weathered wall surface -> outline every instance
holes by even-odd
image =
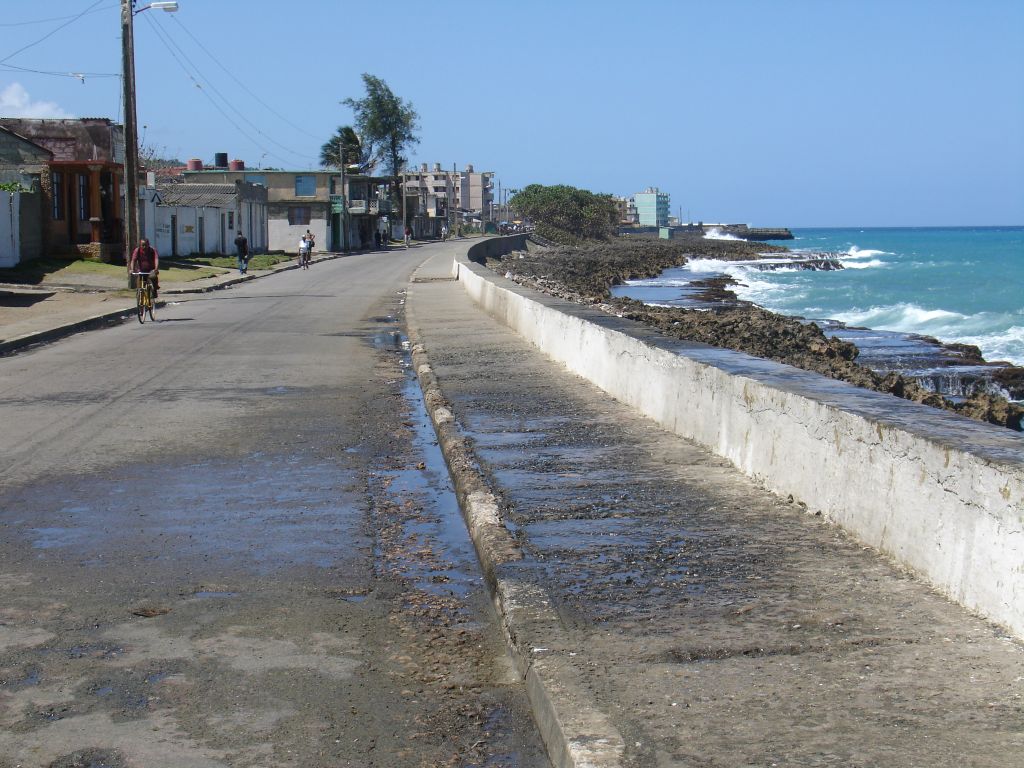
[[[526,290],[461,257],[453,271],[475,301],[552,357],[672,431],[707,446],[777,493],[789,495],[925,577],[953,599],[1024,636],[1024,439],[1020,435],[886,395],[865,391],[812,373],[735,352],[675,341],[637,324]],[[491,239],[470,248],[470,260],[512,249],[511,239]]]
[[[17,193],[0,190],[0,268],[8,268],[16,266],[21,260],[20,216],[21,198],[21,193]]]

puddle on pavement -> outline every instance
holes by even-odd
[[[380,475],[382,491],[400,508],[410,502],[418,512],[403,522],[402,538],[409,544],[430,548],[432,557],[406,561],[401,564],[402,574],[420,590],[432,595],[463,597],[481,584],[480,570],[474,547],[469,537],[448,472],[423,400],[419,385],[411,369],[411,360],[407,350],[408,346],[401,334],[387,334],[394,344],[387,348],[400,353],[405,376],[401,390],[408,409],[407,421],[411,426],[413,455],[421,461],[415,468],[384,471]]]
[[[255,453],[240,462],[212,460],[183,465],[131,465],[112,473],[73,477],[59,486],[43,484],[17,489],[0,498],[0,510],[37,509],[32,519],[8,525],[32,542],[40,557],[73,558],[84,567],[106,564],[122,551],[138,551],[145,561],[172,566],[191,557],[219,567],[242,566],[264,573],[291,567],[340,568],[372,546],[362,528],[364,501],[356,471],[307,455],[272,456]]]
[[[20,674],[7,679],[0,678],[0,691],[9,690],[7,691],[37,686],[42,682],[42,673],[40,669],[36,667],[29,667]]]

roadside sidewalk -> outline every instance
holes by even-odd
[[[52,341],[74,333],[118,323],[134,314],[135,306],[134,294],[127,288],[127,281],[86,275],[74,282],[46,283],[31,286],[0,283],[0,355],[9,354],[30,345]],[[158,309],[173,297],[219,290],[238,284],[298,268],[296,260],[278,263],[274,268],[241,275],[234,271],[188,282],[172,282],[162,278]],[[313,263],[341,258],[344,254],[322,252],[314,257]]]
[[[557,364],[477,307],[451,277],[451,256],[442,254],[427,261],[413,277],[406,303],[414,363],[517,667],[526,682],[534,712],[555,766],[924,765],[939,767],[1017,765],[1024,740],[1020,727],[1024,704],[1024,649],[993,625],[980,620],[835,527],[762,489],[722,459],[665,431]]]

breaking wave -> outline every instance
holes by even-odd
[[[885,262],[879,259],[873,259],[866,261],[842,259],[839,262],[847,269],[865,269],[885,266]]]
[[[722,231],[721,229],[714,227],[706,231],[704,235],[704,239],[720,240],[739,241],[743,239],[736,236]]]
[[[983,312],[971,315],[940,309],[927,309],[911,303],[901,303],[893,305],[831,314],[833,318],[851,326],[863,327],[937,337],[943,341],[971,344],[979,347],[987,360],[1006,360],[1018,365],[1024,365],[1024,325],[1020,324],[1021,314]]]
[[[892,255],[891,253],[882,250],[866,249],[861,249],[855,245],[849,248],[846,253],[846,256],[851,259],[858,259],[871,258],[882,255]]]

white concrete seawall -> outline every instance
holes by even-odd
[[[744,354],[666,338],[647,327],[527,290],[460,256],[453,272],[473,300],[554,359],[675,433],[708,447],[772,490],[806,505],[916,572],[954,599],[1024,638],[1024,438],[1020,434]],[[469,250],[473,259],[511,249],[519,238],[485,240]]]

